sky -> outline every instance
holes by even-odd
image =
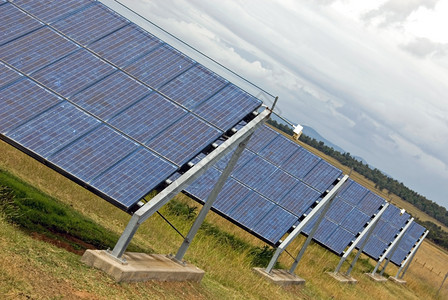
[[[143,16],[279,98],[276,112],[293,122],[312,127],[327,139],[354,155],[362,157],[369,163],[438,204],[448,208],[448,0],[313,0],[294,1],[288,0],[201,1],[197,0],[119,0]],[[273,98],[259,93],[260,98],[270,105]],[[140,26],[146,22],[136,19]],[[234,82],[244,87],[244,82]]]

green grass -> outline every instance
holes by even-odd
[[[29,233],[34,232],[45,236],[51,239],[59,240],[69,244],[76,250],[86,250],[85,242],[96,248],[101,249],[112,248],[120,236],[108,230],[76,211],[71,207],[45,194],[5,171],[0,170],[0,209],[7,221],[17,225],[21,229]],[[131,244],[129,251],[135,251],[144,252],[144,249]],[[77,243],[76,239],[80,240],[84,243]]]

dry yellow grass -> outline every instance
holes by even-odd
[[[371,271],[373,262],[365,264],[358,263],[352,275],[360,281],[356,286],[343,286],[329,278],[324,272],[334,270],[339,258],[330,252],[315,244],[311,244],[297,270],[297,274],[308,281],[304,288],[295,287],[283,288],[273,285],[252,272],[247,256],[231,249],[229,246],[220,244],[213,237],[200,234],[196,237],[185,258],[206,271],[206,275],[200,284],[184,283],[164,283],[156,282],[129,284],[117,284],[100,271],[88,268],[81,264],[78,256],[39,241],[34,240],[0,220],[0,263],[3,267],[0,272],[0,298],[54,298],[117,299],[130,298],[177,299],[181,298],[196,299],[407,299],[427,299],[434,298],[442,278],[435,273],[420,267],[425,261],[427,265],[436,265],[441,269],[448,270],[448,255],[426,243],[418,254],[416,263],[411,266],[405,278],[409,284],[405,286],[398,286],[390,282],[383,285],[372,282],[361,273]],[[0,167],[9,171],[45,192],[67,203],[105,227],[120,234],[129,220],[129,216],[77,185],[10,146],[0,141]],[[179,235],[157,216],[153,216],[141,226],[134,239],[136,243],[157,253],[170,253],[176,251],[182,241]],[[211,212],[207,217],[208,221],[254,245],[263,245],[259,240]],[[189,225],[181,220],[172,219],[173,223],[183,232],[187,232]],[[296,254],[303,240],[301,236],[288,249],[292,254]],[[279,262],[288,267],[292,261],[287,255],[282,255]],[[393,275],[398,268],[391,265],[386,272]],[[181,195],[177,198],[193,204],[187,197]],[[441,295],[440,300],[447,296],[445,290]],[[429,260],[428,257],[437,257],[437,260]]]

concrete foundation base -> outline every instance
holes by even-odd
[[[406,285],[406,281],[392,276],[390,276],[389,279],[390,280],[395,283],[404,285],[405,283]]]
[[[356,284],[358,281],[354,278],[341,273],[327,272],[326,272],[327,274],[336,280],[342,283],[351,284]]]
[[[151,255],[143,253],[134,253],[130,252],[123,255],[125,262],[122,262],[111,256],[105,250],[87,250],[82,257],[81,261],[90,266],[100,269],[113,277],[118,282],[130,282],[154,280],[163,281],[189,281],[200,282],[206,272],[188,263],[183,264],[175,262],[165,255],[155,254]]]
[[[282,286],[293,285],[303,285],[305,284],[305,280],[293,274],[290,274],[288,271],[279,269],[274,269],[270,272],[272,273],[267,273],[264,268],[253,268],[253,271],[258,274],[266,278],[274,283]]]
[[[386,278],[382,276],[377,274],[373,275],[372,273],[366,273],[364,274],[372,280],[376,282],[387,282],[387,278]]]

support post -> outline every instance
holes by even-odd
[[[223,143],[216,149],[172,183],[134,213],[129,223],[110,254],[114,257],[120,259],[128,246],[139,226],[140,225],[186,187],[204,173],[207,169],[232,150],[232,146],[239,144],[254,132],[257,127],[265,122],[269,117],[271,113],[270,109],[266,109],[259,114],[251,121]]]
[[[274,254],[265,270],[266,273],[270,274],[278,259],[281,254],[292,241],[301,233],[303,229],[315,215],[319,213],[328,202],[334,198],[337,194],[339,190],[346,181],[348,179],[348,175],[345,175],[332,189],[318,204],[297,226],[285,239],[277,248]]]
[[[414,257],[422,243],[424,239],[425,239],[429,232],[427,229],[425,232],[414,248],[411,253],[405,260],[402,265],[399,269],[395,277],[395,278],[400,279],[402,279],[412,261]],[[402,273],[400,277],[400,275],[401,271]]]
[[[342,257],[334,272],[336,274],[339,272],[343,264],[356,247],[361,240],[365,237],[365,239],[358,251],[358,253],[361,253],[366,243],[370,237],[373,231],[382,215],[389,205],[390,204],[386,202],[382,208],[371,221],[361,233],[347,250]],[[358,254],[353,261],[346,275],[350,275],[352,269],[356,263],[359,256]]]
[[[383,262],[386,257],[388,257],[391,252],[393,253],[394,252],[396,247],[403,236],[412,223],[414,219],[415,218],[411,218],[403,229],[398,235],[392,243],[387,249],[385,253],[381,256],[377,264],[371,274],[373,278],[373,275],[374,277],[376,273],[382,262]],[[383,270],[384,271],[385,267]]]
[[[246,147],[248,142],[252,135],[250,135],[238,145],[236,150],[232,155],[229,161],[215,185],[209,195],[190,230],[184,240],[177,253],[174,258],[180,262],[183,258],[191,242],[196,234],[217,197],[221,191],[225,183],[230,175],[242,153]]]

